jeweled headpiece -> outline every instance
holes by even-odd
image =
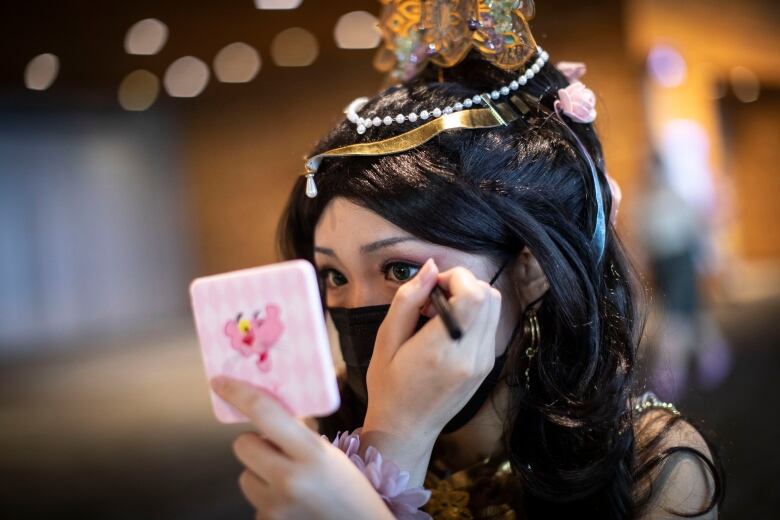
[[[442,132],[457,129],[491,128],[508,125],[532,112],[530,106],[540,106],[537,100],[522,90],[549,61],[549,54],[536,44],[528,25],[535,13],[534,2],[530,0],[379,0],[383,7],[379,25],[384,41],[374,60],[375,66],[398,80],[409,80],[429,63],[442,67],[454,67],[474,48],[488,61],[503,70],[518,71],[518,77],[504,85],[496,85],[493,90],[474,95],[444,107],[431,107],[407,114],[390,114],[365,118],[358,114],[369,98],[357,98],[345,110],[348,120],[353,123],[358,134],[365,134],[372,126],[395,125],[408,127],[401,133],[389,138],[371,142],[360,142],[325,151],[306,159],[306,195],[311,198],[318,196],[314,176],[322,160],[329,157],[389,155],[406,151],[421,145]],[[571,83],[567,88],[559,90],[550,115],[559,121],[581,153],[591,172],[597,205],[596,222],[591,242],[599,257],[603,254],[605,238],[605,222],[603,202],[596,166],[583,144],[562,118],[561,114],[576,123],[590,123],[596,118],[595,95],[578,80],[586,70],[582,64],[562,62],[557,66]]]
[[[375,57],[374,64],[381,71],[388,72],[394,69],[393,74],[396,78],[403,80],[409,79],[422,69],[429,61],[441,67],[451,67],[458,64],[473,47],[495,66],[507,70],[516,70],[528,62],[536,50],[536,44],[527,23],[535,14],[534,1],[528,0],[379,0],[384,5],[379,25],[385,43]]]

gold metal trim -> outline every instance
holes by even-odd
[[[378,141],[365,143],[358,143],[329,150],[306,159],[306,170],[311,173],[316,171],[321,160],[326,157],[361,156],[370,156],[394,154],[412,149],[426,142],[442,132],[455,129],[465,129],[488,128],[507,125],[520,117],[515,109],[507,102],[496,104],[486,102],[488,108],[468,109],[443,115],[435,119],[402,134]],[[513,95],[512,101],[518,99]]]

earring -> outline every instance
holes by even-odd
[[[525,387],[527,392],[530,387],[530,377],[529,373],[531,361],[538,350],[540,342],[540,329],[537,314],[535,309],[530,309],[524,324],[524,336],[531,339],[529,341],[530,345],[525,349],[525,354],[527,358],[527,366],[524,373],[525,377]]]

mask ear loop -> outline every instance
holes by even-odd
[[[488,284],[492,286],[499,277],[504,269],[512,258],[512,255],[507,255],[507,256],[504,260],[500,266],[498,270],[492,278]]]

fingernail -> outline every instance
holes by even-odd
[[[425,284],[429,281],[431,276],[433,273],[433,266],[434,262],[432,258],[429,258],[423,265],[419,273],[420,281],[421,284]]]

